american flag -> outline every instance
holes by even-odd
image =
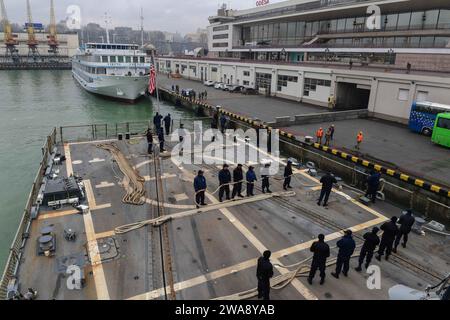
[[[154,64],[152,64],[150,69],[149,86],[149,93],[152,95],[156,88],[156,74]]]

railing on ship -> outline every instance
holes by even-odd
[[[34,203],[40,188],[45,172],[49,157],[53,149],[57,142],[56,138],[57,136],[57,131],[55,127],[49,136],[47,136],[46,141],[42,149],[42,160],[39,167],[38,172],[34,181],[19,225],[12,243],[1,280],[0,285],[0,299],[5,300],[7,297],[7,289],[9,282],[17,278],[20,260],[22,259],[23,252],[27,239],[27,234],[29,233],[31,224],[31,208]]]
[[[116,138],[119,133],[135,135],[143,134],[149,128],[153,128],[153,121],[140,121],[138,122],[129,122],[109,124],[94,124],[86,125],[66,126],[53,129],[42,148],[42,159],[35,179],[32,185],[31,191],[28,197],[24,211],[14,238],[12,242],[0,283],[0,300],[7,299],[8,284],[12,281],[17,280],[21,260],[32,222],[31,215],[31,208],[35,204],[39,190],[41,186],[52,150],[57,146],[61,147],[64,143],[73,142],[101,140],[107,139]],[[178,129],[182,123],[187,130],[193,129],[194,121],[210,119],[208,118],[183,118],[172,120],[171,129]]]
[[[128,122],[108,124],[107,123],[99,124],[64,126],[59,128],[57,140],[62,143],[69,142],[103,140],[115,138],[120,134],[130,133],[132,135],[130,136],[143,135],[148,128],[153,128],[153,121],[138,121],[134,122]],[[182,123],[184,128],[189,130],[193,129],[194,121],[208,120],[211,118],[201,117],[197,117],[195,118],[190,118],[172,119],[171,130],[178,129]]]

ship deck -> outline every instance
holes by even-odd
[[[56,210],[42,208],[37,219],[33,220],[29,237],[19,269],[19,279],[21,290],[31,287],[38,290],[38,299],[158,299],[210,299],[230,296],[256,287],[256,260],[266,248],[272,251],[272,262],[276,264],[291,265],[310,257],[309,247],[319,233],[324,233],[332,251],[331,259],[336,256],[335,242],[342,236],[342,230],[351,228],[359,245],[362,234],[393,216],[401,214],[401,209],[384,201],[368,207],[357,200],[359,193],[346,189],[333,191],[328,208],[318,207],[316,203],[320,189],[318,180],[302,169],[295,170],[292,183],[294,194],[277,193],[272,196],[262,195],[258,187],[255,191],[256,197],[218,204],[217,194],[207,193],[207,207],[200,213],[195,208],[192,180],[197,170],[204,170],[210,192],[218,187],[217,174],[220,168],[216,165],[194,164],[178,164],[169,157],[151,157],[146,154],[146,140],[140,137],[127,141],[108,140],[119,148],[129,162],[145,180],[145,203],[141,205],[126,204],[122,201],[129,184],[109,152],[96,146],[104,141],[94,141],[60,144],[57,149],[68,158],[58,168],[62,176],[74,173],[83,178],[89,212],[81,214],[69,206]],[[352,268],[348,278],[335,279],[329,275],[334,266],[327,267],[327,279],[324,285],[318,285],[318,274],[312,287],[308,284],[305,277],[297,277],[282,290],[271,290],[271,298],[277,300],[308,299],[388,299],[388,289],[394,285],[401,284],[423,290],[427,284],[434,284],[449,271],[450,247],[445,237],[428,232],[423,236],[411,233],[407,249],[402,249],[388,261],[372,261],[381,268],[381,289],[369,290],[366,284],[369,274],[355,272],[356,260],[352,258]],[[36,251],[40,230],[46,226],[52,226],[56,239],[56,253],[54,257],[37,256]],[[79,290],[70,290],[67,285],[66,267],[73,264],[81,266],[85,273],[85,286]],[[160,226],[148,225],[124,234],[115,234],[115,227],[155,218],[162,215],[174,217]],[[75,242],[64,240],[63,231],[69,227],[78,234]],[[271,191],[282,192],[282,179],[271,178]],[[275,277],[288,273],[291,269],[274,266]],[[286,160],[277,158],[273,161],[282,163]],[[172,216],[183,212],[185,216]],[[168,143],[169,150],[175,143]]]

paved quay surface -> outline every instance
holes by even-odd
[[[433,144],[428,137],[411,132],[402,126],[388,123],[384,121],[378,121],[374,119],[354,119],[331,122],[288,127],[283,129],[302,139],[305,135],[314,136],[317,129],[321,127],[325,130],[334,123],[336,129],[334,139],[331,146],[338,149],[352,151],[353,154],[359,152],[355,149],[356,141],[356,136],[359,131],[363,131],[364,136],[364,140],[359,151],[364,158],[374,158],[392,165],[398,167],[399,171],[406,172],[419,177],[434,181],[443,185],[450,185],[450,150]]]
[[[171,90],[172,84],[177,85],[182,89],[192,88],[197,92],[208,91],[208,103],[215,105],[219,105],[232,112],[251,118],[257,118],[266,122],[274,121],[276,117],[288,116],[292,117],[296,115],[303,114],[323,112],[328,112],[328,109],[321,107],[287,100],[274,98],[267,98],[261,95],[245,95],[238,93],[232,93],[204,86],[201,82],[183,79],[168,79],[167,76],[162,75],[158,76],[159,86]]]
[[[332,146],[338,148],[344,148],[348,151],[354,150],[357,133],[362,130],[364,134],[364,141],[360,153],[368,158],[377,159],[421,178],[428,179],[444,186],[450,186],[450,149],[434,145],[429,138],[412,132],[405,126],[375,119],[355,119],[334,122],[336,129],[335,140]],[[158,79],[160,86],[170,89],[172,84],[178,84],[180,88],[191,88],[197,91],[208,91],[208,103],[220,105],[229,111],[253,118],[257,118],[267,122],[274,121],[276,117],[287,116],[295,117],[295,115],[312,113],[329,112],[326,108],[302,104],[298,102],[275,98],[269,98],[262,96],[248,96],[237,93],[230,93],[208,87],[197,81],[182,79],[169,79],[164,75],[160,75]],[[314,136],[317,129],[322,126],[325,130],[332,123],[325,122],[314,124],[287,127],[282,129],[301,138],[307,135]]]

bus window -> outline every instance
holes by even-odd
[[[437,127],[440,128],[446,129],[450,129],[450,119],[442,118],[442,117],[438,119],[437,123]]]
[[[444,113],[438,115],[431,139],[433,143],[443,146],[449,147],[450,149],[450,113]]]

